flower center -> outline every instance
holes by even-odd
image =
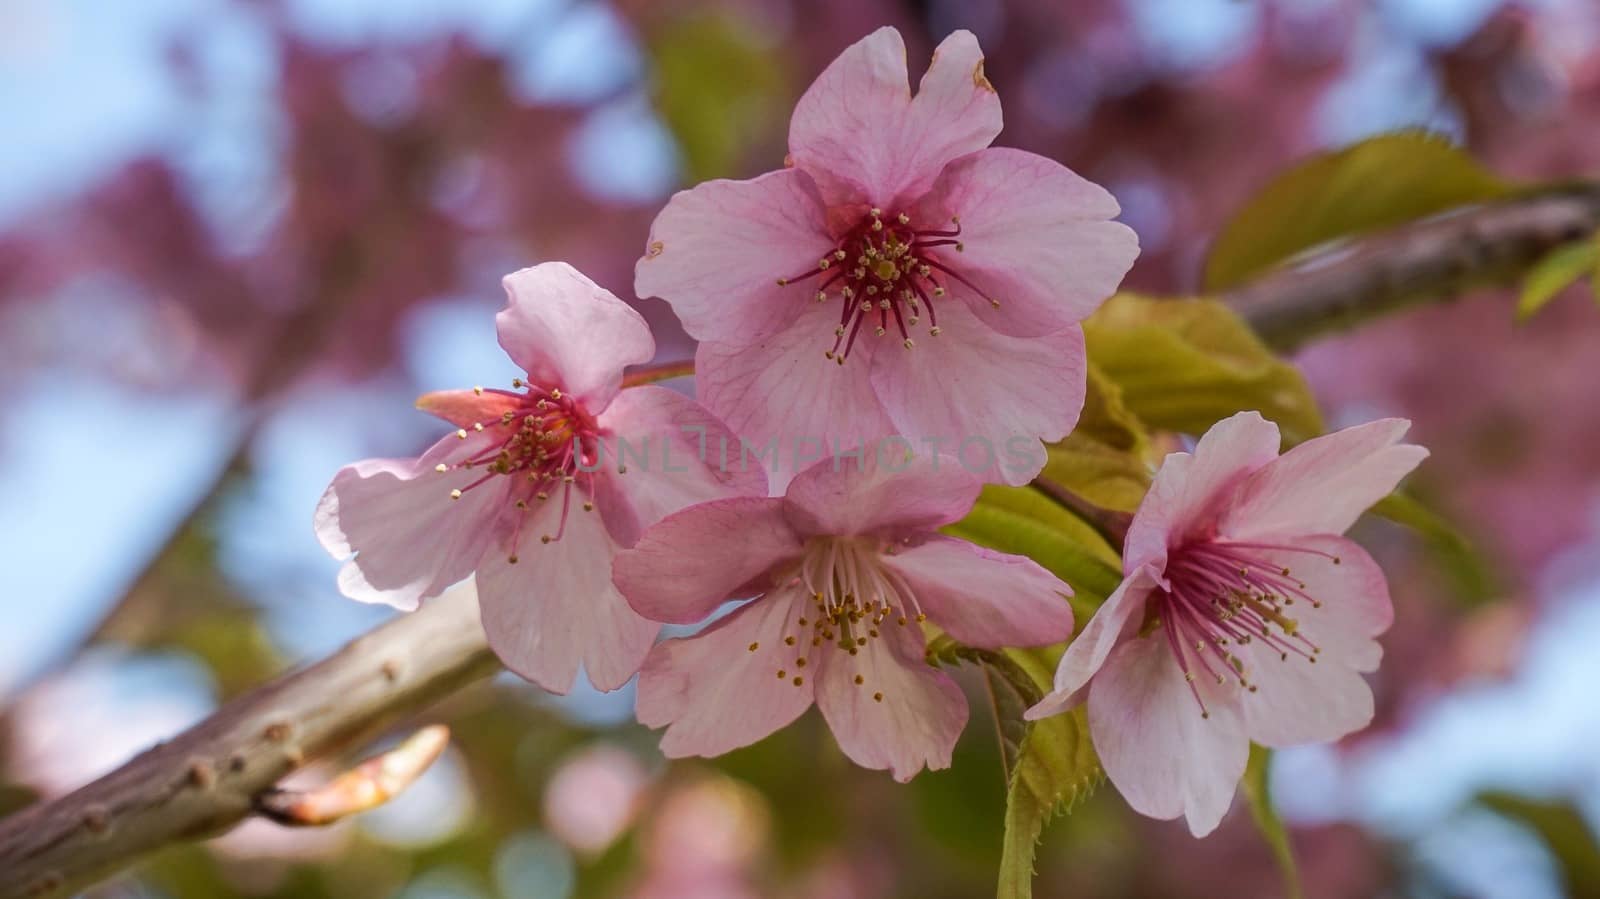
[[[511,545],[517,546],[523,521],[534,504],[548,502],[558,491],[562,500],[559,522],[555,533],[540,535],[545,544],[562,538],[575,486],[582,496],[591,496],[593,473],[598,467],[600,427],[576,399],[556,387],[543,387],[517,379],[511,385],[525,392],[473,389],[483,400],[489,419],[458,430],[455,437],[465,442],[473,431],[490,436],[490,445],[452,464],[439,463],[434,469],[440,473],[476,469],[483,471],[482,476],[450,494],[453,501],[497,477],[511,478],[508,496],[517,510]],[[593,511],[593,501],[582,500],[584,511]],[[513,553],[508,561],[518,561]]]
[[[880,563],[880,555],[893,549],[881,541],[866,538],[814,537],[809,540],[799,565],[783,581],[789,587],[805,587],[815,608],[813,614],[796,617],[791,628],[778,635],[786,647],[795,647],[793,660],[781,661],[775,675],[798,686],[804,685],[804,670],[814,650],[835,648],[855,656],[872,641],[881,639],[887,626],[902,627],[926,620],[908,584]],[[857,673],[853,679],[856,686],[871,689],[882,685],[869,685],[864,675]],[[875,688],[871,698],[882,703],[885,694]],[[758,641],[747,648],[754,654],[762,647]]]
[[[914,227],[911,216],[901,213],[885,218],[881,210],[873,207],[810,272],[777,279],[778,286],[818,278],[814,300],[822,304],[835,297],[840,304],[840,319],[834,330],[835,341],[824,356],[843,365],[867,319],[875,318],[874,334],[881,337],[888,333],[891,316],[906,349],[916,346],[908,330],[918,325],[924,309],[930,321],[929,335],[940,335],[934,300],[946,296],[946,279],[961,283],[998,308],[999,302],[988,297],[939,257],[944,248],[953,247],[956,253],[962,251],[960,218],[952,217],[949,230]]]
[[[1324,606],[1290,570],[1268,554],[1294,553],[1320,557],[1339,565],[1341,559],[1322,551],[1292,546],[1249,542],[1201,541],[1172,552],[1165,572],[1172,589],[1158,593],[1155,616],[1164,630],[1171,649],[1205,718],[1210,716],[1196,684],[1197,677],[1213,678],[1219,686],[1231,679],[1250,692],[1259,690],[1252,671],[1236,649],[1253,645],[1278,654],[1280,661],[1315,664],[1321,649],[1302,632],[1299,609],[1311,615]],[[1259,648],[1253,658],[1263,657]]]

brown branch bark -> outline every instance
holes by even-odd
[[[1363,322],[1425,302],[1458,296],[1475,289],[1511,285],[1545,254],[1562,244],[1593,235],[1600,226],[1600,183],[1582,182],[1556,189],[1466,209],[1312,253],[1302,261],[1273,270],[1220,297],[1248,321],[1269,345],[1290,352],[1313,338],[1345,330]]]
[[[230,702],[193,729],[138,756],[118,770],[66,796],[29,807],[0,822],[0,899],[69,895],[167,845],[218,834],[252,814],[253,800],[310,760],[358,747],[387,727],[499,669],[482,633],[475,592],[460,586],[415,612],[390,621],[316,664],[290,674]]]
[[[252,800],[309,760],[354,748],[386,727],[498,669],[483,637],[473,590],[463,587],[354,641],[322,662],[288,675],[230,703],[200,725],[70,795],[25,809],[0,823],[0,899],[63,896],[129,866],[163,846],[216,834],[251,815]],[[1276,348],[1291,349],[1308,339],[1425,301],[1480,287],[1510,283],[1544,252],[1600,229],[1600,185],[1589,184],[1464,210],[1318,252],[1299,263],[1272,271],[1224,297]]]

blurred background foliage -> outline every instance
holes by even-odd
[[[1157,297],[1214,289],[1312,242],[1383,218],[1306,230],[1314,197],[1403,220],[1524,183],[1595,173],[1600,163],[1600,9],[1590,0],[413,0],[148,0],[10,0],[0,18],[0,390],[0,811],[73,788],[286,666],[325,653],[385,615],[342,599],[308,525],[316,495],[343,461],[417,451],[436,430],[409,402],[423,390],[511,379],[492,337],[501,273],[544,259],[566,258],[626,298],[651,217],[672,190],[707,177],[746,177],[780,164],[791,102],[838,50],[883,23],[905,32],[915,72],[949,29],[974,29],[1007,112],[1003,143],[1050,155],[1114,191],[1145,249],[1127,287]],[[1123,296],[1096,321],[1090,347],[1163,345],[1160,355],[1102,351],[1086,428],[1054,452],[1052,467],[1108,508],[1128,507],[1143,485],[1126,458],[1171,448],[1142,428],[1194,429],[1194,404],[1173,411],[1141,384],[1204,381],[1256,392],[1298,436],[1382,415],[1407,415],[1434,454],[1394,519],[1440,523],[1429,541],[1373,519],[1358,534],[1390,572],[1398,615],[1378,677],[1379,722],[1340,745],[1278,753],[1251,783],[1277,800],[1308,896],[1550,896],[1594,894],[1600,812],[1600,710],[1587,691],[1599,678],[1600,415],[1595,409],[1600,320],[1575,286],[1594,270],[1592,246],[1547,261],[1520,299],[1494,293],[1419,311],[1307,347],[1288,369],[1202,303],[1140,312],[1143,296]],[[211,843],[172,850],[99,896],[474,899],[983,896],[995,889],[1014,736],[997,740],[984,668],[962,664],[975,712],[952,768],[902,786],[844,761],[815,718],[715,762],[664,763],[650,734],[629,723],[632,692],[549,698],[506,677],[462,694],[430,714],[457,734],[444,760],[393,806],[327,830],[291,832],[257,821]],[[1282,876],[1242,797],[1218,834],[1196,843],[1181,825],[1139,819],[1103,787],[1043,832],[1035,896],[1277,896]],[[1449,135],[1480,161],[1443,195],[1405,181],[1462,164],[1425,147],[1371,175],[1267,182],[1309,153],[1410,125]],[[691,350],[664,303],[641,300],[666,360]],[[988,504],[989,524],[1048,515],[1015,495]],[[1458,531],[1478,549],[1469,578],[1429,546],[1460,549]],[[1282,218],[1282,227],[1229,227],[1243,211]],[[1090,598],[1098,575],[1073,569]]]

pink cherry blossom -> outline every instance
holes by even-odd
[[[1090,733],[1109,777],[1136,810],[1160,819],[1185,816],[1195,836],[1209,833],[1227,810],[1253,741],[1271,747],[1332,740],[1365,726],[1373,716],[1373,696],[1362,674],[1377,669],[1382,651],[1374,639],[1391,625],[1392,609],[1384,573],[1360,546],[1340,536],[1428,455],[1422,447],[1399,443],[1410,423],[1399,419],[1380,420],[1308,441],[1279,456],[1279,429],[1252,411],[1213,425],[1192,453],[1169,454],[1129,528],[1124,551],[1125,579],[1062,656],[1052,693],[1026,714],[1031,720],[1065,711],[1087,697]]]
[[[555,693],[569,691],[581,662],[595,687],[615,690],[634,674],[660,628],[634,612],[610,584],[614,553],[636,541],[643,528],[687,504],[740,493],[766,493],[761,471],[707,463],[697,449],[732,439],[722,424],[692,400],[660,386],[621,388],[623,367],[651,359],[655,344],[641,315],[565,263],[545,263],[505,277],[509,304],[495,319],[501,346],[528,374],[506,390],[477,388],[428,394],[417,405],[459,427],[416,459],[373,459],[349,465],[337,474],[319,503],[314,524],[323,546],[339,559],[355,554],[339,573],[340,590],[352,598],[410,610],[457,582],[475,576],[486,631],[492,647],[511,670]]]
[[[1020,485],[1037,473],[1045,459],[1039,440],[1057,440],[1072,430],[1082,406],[1085,378],[1083,336],[1078,323],[1114,291],[1139,251],[1133,231],[1111,220],[1120,210],[1112,195],[1048,158],[989,145],[1001,130],[1000,101],[983,73],[983,56],[971,33],[956,31],[939,46],[915,97],[909,89],[904,45],[898,32],[886,26],[842,52],[800,99],[790,126],[791,167],[746,181],[715,180],[676,195],[657,219],[636,273],[636,291],[668,300],[699,345],[696,367],[702,400],[744,438],[761,443],[810,441],[846,449],[892,433],[986,466],[985,479]],[[788,452],[777,467],[780,484],[800,466]]]
[[[889,441],[856,457],[826,459],[794,477],[784,498],[731,498],[690,507],[664,519],[616,559],[615,582],[635,610],[652,619],[681,624],[700,622],[730,598],[757,597],[693,637],[666,640],[652,650],[641,672],[636,713],[646,726],[667,728],[661,746],[667,756],[716,755],[756,741],[793,721],[815,701],[846,755],[867,768],[889,769],[897,780],[910,780],[922,767],[945,768],[968,713],[964,697],[948,675],[926,663],[923,621],[930,621],[962,643],[982,647],[1038,645],[1064,640],[1073,630],[1068,586],[1027,558],[998,553],[934,532],[966,514],[976,500],[981,481],[948,458],[908,456],[901,441],[897,451]]]

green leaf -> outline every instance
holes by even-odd
[[[1088,369],[1088,387],[1084,408],[1077,427],[1062,441],[1048,447],[1048,459],[1042,475],[1087,501],[1102,508],[1124,512],[1135,511],[1148,489],[1151,477],[1149,438],[1142,423],[1124,404],[1121,389],[1092,363]]]
[[[1319,154],[1278,176],[1250,201],[1221,232],[1211,250],[1202,283],[1207,292],[1229,289],[1305,250],[1330,241],[1391,227],[1464,205],[1485,201],[1510,193],[1511,187],[1443,137],[1420,131],[1406,131],[1375,137],[1338,151]]]
[[[1300,371],[1271,352],[1245,323],[1220,302],[1202,299],[1158,299],[1123,293],[1111,299],[1084,324],[1090,361],[1120,389],[1122,404],[1148,426],[1199,435],[1216,422],[1242,410],[1257,410],[1280,425],[1288,442],[1295,443],[1320,434],[1324,427],[1314,399]]]
[[[972,662],[982,664],[996,703],[1003,757],[1009,759],[1006,813],[997,895],[999,899],[1031,899],[1036,847],[1047,823],[1091,794],[1105,776],[1090,739],[1084,706],[1037,722],[1021,721],[1020,712],[1036,703],[1051,689],[1054,669],[1061,647],[1038,650],[1007,649],[998,651],[976,649],[955,644],[946,635],[929,643],[928,659],[940,663]]]
[[[1568,801],[1541,801],[1501,791],[1485,791],[1476,797],[1480,804],[1529,828],[1541,838],[1556,861],[1566,887],[1565,894],[1571,896],[1600,896],[1600,836],[1590,827],[1582,813]]]
[[[1242,783],[1253,820],[1272,853],[1285,880],[1285,892],[1289,899],[1300,899],[1303,893],[1288,833],[1272,802],[1268,780],[1268,772],[1271,750],[1252,743],[1248,763]]]
[[[1591,238],[1558,247],[1542,258],[1529,273],[1525,280],[1517,308],[1518,321],[1525,320],[1534,315],[1567,287],[1588,274],[1600,279],[1600,242]],[[1600,297],[1600,281],[1596,280],[1597,297]]]
[[[1422,537],[1431,553],[1456,583],[1456,593],[1472,605],[1482,604],[1503,595],[1494,571],[1472,544],[1449,520],[1408,493],[1397,490],[1371,507],[1372,513],[1410,529]]]
[[[1045,825],[1055,817],[1069,811],[1080,800],[1091,794],[1104,775],[1090,738],[1084,705],[1069,712],[1029,724],[1019,748],[1018,761],[1009,786],[997,894],[998,899],[1031,899],[1035,851]]]
[[[960,646],[944,636],[930,643],[928,654],[932,661],[969,661],[982,663],[996,704],[1004,759],[1008,765],[1009,781],[998,895],[1003,899],[1030,899],[1035,848],[1047,822],[1090,793],[1104,776],[1091,742],[1083,708],[1037,722],[1018,722],[1019,712],[1036,703],[1052,687],[1053,671],[1063,647],[985,651]],[[956,536],[1003,551],[1028,555],[1074,587],[1073,609],[1080,628],[1120,582],[1120,557],[1093,527],[1031,487],[986,487],[971,515],[945,530]]]
[[[944,529],[946,533],[1000,551],[1028,556],[1072,586],[1075,594],[1072,600],[1074,615],[1081,624],[1120,584],[1120,557],[1093,527],[1031,487],[987,486],[970,514],[959,522]]]
[[[780,56],[770,52],[758,34],[729,15],[708,14],[678,18],[649,37],[649,55],[654,64],[655,98],[658,111],[680,146],[688,179],[694,182],[733,174],[744,151],[782,123],[777,114],[787,97],[786,76],[774,63]]]

